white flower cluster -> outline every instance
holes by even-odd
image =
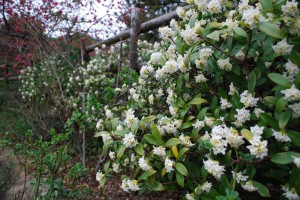
[[[123,139],[123,143],[127,148],[131,148],[136,146],[138,143],[135,139],[134,135],[130,132],[131,133],[125,134],[125,135]]]
[[[213,159],[208,158],[208,160],[204,160],[203,162],[204,164],[204,168],[218,180],[220,179],[222,174],[224,174],[225,168],[224,166],[220,166],[219,163],[219,161],[211,160]]]
[[[122,180],[121,188],[126,192],[132,191],[136,191],[140,190],[140,188],[138,184],[138,181],[136,180],[131,180],[127,178]]]

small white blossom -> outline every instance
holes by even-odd
[[[233,178],[235,178],[237,183],[244,182],[246,182],[248,178],[249,177],[242,174],[244,173],[240,172],[237,173],[233,171],[232,170]]]
[[[233,107],[232,106],[232,105],[228,100],[221,97],[220,101],[221,107],[221,109],[225,109]]]
[[[285,196],[287,199],[292,200],[300,200],[300,197],[296,192],[294,188],[291,190],[290,189],[288,186],[282,186],[282,190],[284,191],[283,196]]]
[[[289,108],[293,110],[293,117],[295,118],[299,118],[300,116],[300,101],[299,103],[295,103],[295,104],[288,105]]]
[[[204,75],[200,73],[201,74],[199,74],[196,76],[195,77],[196,83],[203,83],[207,81],[207,77],[206,79]]]
[[[165,147],[161,146],[157,147],[153,147],[153,154],[154,154],[161,157],[165,157],[166,156],[166,152]]]
[[[199,130],[205,126],[205,122],[203,121],[201,121],[197,119],[195,123],[194,122],[193,127],[199,131]]]
[[[250,192],[256,191],[258,189],[252,184],[254,183],[250,180],[248,181],[243,185],[242,184],[242,188]]]
[[[291,88],[284,90],[283,90],[280,92],[286,96],[284,98],[289,101],[296,101],[300,100],[300,90],[297,89],[294,84],[291,87]]]
[[[110,159],[114,160],[115,158],[115,152],[110,151],[109,154]]]
[[[170,172],[174,170],[173,165],[174,165],[174,161],[173,161],[166,157],[164,164],[165,166],[166,172]]]
[[[208,182],[206,182],[201,186],[201,190],[206,193],[210,193],[209,192],[212,186],[212,183]]]
[[[268,154],[268,149],[267,147],[268,141],[266,140],[261,141],[261,140],[255,137],[253,137],[253,139],[249,141],[251,145],[249,145],[246,147],[250,150],[250,154],[256,157],[256,158],[260,158],[261,159],[267,156]]]
[[[294,164],[299,168],[300,168],[300,157],[298,157],[292,156]]]
[[[225,167],[224,166],[220,166],[218,161],[213,160],[209,158],[207,159],[209,160],[203,161],[204,165],[204,168],[218,180],[220,179],[222,174],[224,173],[225,169]]]
[[[100,181],[106,176],[101,172],[100,171],[96,173],[96,179],[98,182],[102,182]]]
[[[225,59],[219,59],[217,62],[218,65],[220,69],[227,71],[230,71],[232,68],[232,64],[230,64],[229,59],[229,58]]]
[[[289,45],[286,40],[286,38],[285,38],[279,42],[275,45],[272,46],[273,49],[276,54],[281,55],[286,55],[290,53],[291,53],[293,46],[294,45]]]
[[[298,8],[298,2],[294,2],[296,1],[294,0],[290,1],[287,1],[285,5],[281,6],[281,8],[283,12],[284,15],[287,16],[294,16],[298,14],[299,13]]]
[[[138,162],[140,168],[145,171],[149,171],[151,168],[152,170],[152,168],[144,158],[144,156],[140,158]]]
[[[233,123],[237,126],[242,126],[243,124],[244,123],[250,119],[250,111],[248,110],[245,107],[241,109],[236,109],[237,113],[237,114],[233,116],[236,118],[236,121]]]
[[[194,195],[193,193],[189,194],[188,192],[185,196],[187,200],[195,200]]]
[[[260,98],[254,98],[252,94],[247,90],[246,90],[240,95],[241,99],[240,97],[240,102],[244,104],[246,108],[251,107],[255,107],[259,99]]]
[[[281,131],[277,131],[273,130],[272,136],[273,135],[277,141],[282,142],[289,142],[291,141],[287,134],[285,132]]]
[[[181,140],[182,144],[188,147],[191,147],[195,145],[193,144],[192,143],[190,140],[190,137],[188,136],[183,135],[185,134],[181,134],[179,138]]]
[[[126,147],[130,148],[135,147],[138,143],[135,139],[133,134],[131,132],[127,134],[126,133],[123,139],[123,142]]]

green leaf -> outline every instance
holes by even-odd
[[[150,115],[150,116],[144,118],[139,122],[144,123],[149,123],[153,121],[158,117],[154,115]]]
[[[159,182],[155,181],[155,183],[150,185],[150,189],[153,191],[161,191],[165,190],[164,186]]]
[[[143,145],[141,143],[137,144],[134,148],[134,149],[136,152],[138,154],[142,156],[146,155],[145,154],[144,152]]]
[[[280,153],[275,154],[271,157],[271,161],[277,164],[288,164],[292,162],[293,162],[293,157],[299,157],[300,159],[300,153],[292,152],[282,152]]]
[[[244,31],[243,29],[239,27],[237,27],[233,28],[233,29],[235,33],[236,34],[241,37],[246,38],[244,39],[248,39],[248,36],[246,32],[245,33],[245,29]]]
[[[273,128],[277,129],[279,128],[278,125],[277,120],[273,117],[266,113],[262,113],[261,112],[260,117],[262,120],[263,121],[269,125]]]
[[[290,138],[294,145],[300,147],[300,132],[295,131],[291,130],[289,130],[286,132],[289,138]]]
[[[206,108],[200,109],[202,110],[198,113],[197,118],[198,119],[200,120],[201,119],[204,117],[208,109],[208,107],[204,107]]]
[[[253,181],[253,185],[257,188],[258,193],[263,197],[270,197],[270,193],[267,187],[260,183],[255,181]]]
[[[249,73],[248,84],[248,91],[251,93],[253,93],[255,89],[256,83],[256,75],[255,70],[252,70],[250,74]]]
[[[207,103],[207,100],[206,100],[202,98],[197,97],[193,99],[187,104],[192,105],[197,105],[205,103]]]
[[[193,123],[194,122],[187,122],[183,124],[182,123],[181,129],[186,129],[192,127]]]
[[[284,112],[280,114],[278,123],[280,128],[280,129],[284,129],[286,125],[291,117],[293,113],[294,112],[290,109],[289,109]]]
[[[253,137],[252,133],[247,129],[243,129],[242,128],[241,133],[243,136],[243,137],[247,139],[248,141],[252,139]]]
[[[181,140],[178,138],[172,138],[168,140],[165,144],[166,147],[177,146],[175,145],[181,144]]]
[[[179,172],[183,175],[186,176],[188,176],[188,172],[185,166],[181,163],[177,163],[176,162],[175,167],[178,171]]]
[[[182,187],[184,187],[184,178],[182,174],[178,172],[176,172],[176,180],[178,184]]]
[[[273,96],[268,96],[264,97],[264,99],[267,103],[271,104],[276,105],[276,104],[278,100],[278,98]]]
[[[183,147],[185,148],[181,148],[179,151],[177,159],[178,161],[188,150],[189,152],[189,148]]]
[[[278,26],[269,22],[261,22],[259,25],[259,29],[263,32],[272,37],[280,39],[282,39],[286,36],[284,34]]]
[[[134,122],[136,123],[132,124],[131,128],[131,132],[135,135],[137,133],[138,127],[138,122]]]
[[[94,136],[95,137],[99,137],[103,134],[109,134],[109,132],[105,131],[99,131],[101,132],[97,132]]]
[[[153,134],[148,134],[144,135],[143,139],[147,141],[148,143],[153,145],[160,146],[160,145],[155,139]]]
[[[279,85],[286,87],[291,87],[291,83],[289,82],[287,78],[280,74],[276,73],[272,73],[268,74],[268,76],[271,80]]]
[[[221,33],[221,31],[220,30],[216,30],[211,33],[207,35],[206,36],[206,37],[216,41],[219,41],[219,37]]]
[[[284,97],[283,97],[279,99],[276,104],[276,112],[281,113],[282,111],[283,110],[284,110],[288,102]]]
[[[273,9],[272,0],[259,0],[260,3],[264,11],[265,10],[269,10]]]
[[[177,97],[176,101],[176,105],[181,108],[183,108],[185,105],[185,103],[181,97]]]
[[[163,168],[161,172],[161,176],[163,177],[166,173],[166,171],[167,173],[166,168]]]
[[[176,88],[177,92],[180,92],[182,90],[183,82],[183,76],[181,76],[177,79]]]
[[[117,155],[117,158],[120,159],[123,155],[126,148],[126,146],[125,145],[121,145],[119,148]]]
[[[151,176],[156,173],[156,171],[152,169],[151,170],[144,172],[138,179],[142,180],[146,180],[149,176]]]
[[[163,146],[164,144],[164,143],[162,139],[161,135],[156,125],[155,124],[151,124],[150,128],[153,136],[155,137],[153,138],[157,141],[160,146]]]

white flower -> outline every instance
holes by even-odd
[[[238,92],[237,88],[234,86],[232,82],[231,82],[229,86],[229,93],[227,94],[232,95],[236,92]]]
[[[131,153],[130,160],[130,162],[134,163],[136,161],[136,157],[134,153]]]
[[[263,15],[262,17],[261,13],[258,8],[254,8],[253,6],[250,6],[248,9],[243,12],[243,14],[242,18],[245,22],[246,23],[249,25],[250,29],[256,28],[257,24],[263,20]]]
[[[113,116],[113,114],[111,110],[107,109],[106,109],[105,113],[107,118],[112,118]]]
[[[293,1],[288,1],[287,0],[286,5],[281,6],[281,8],[283,12],[284,15],[287,16],[294,16],[298,14],[299,13],[298,10],[298,2],[295,2],[295,0],[291,0]]]
[[[158,52],[155,52],[151,54],[150,58],[149,63],[155,64],[159,64],[161,59],[162,59],[162,53]],[[146,67],[145,69],[141,68],[143,69],[143,72],[143,73],[140,74],[144,74],[147,72],[144,72],[144,71],[148,71],[150,72]],[[141,69],[141,73],[142,71]]]
[[[231,147],[235,147],[235,148],[240,146],[240,145],[244,144],[243,136],[239,135],[238,131],[236,129],[230,128],[229,131],[226,132],[226,139],[228,143]]]
[[[109,154],[110,159],[114,160],[115,158],[115,152],[110,151]]]
[[[218,180],[219,180],[221,176],[224,172],[225,170],[224,166],[220,166],[218,161],[213,160],[209,158],[207,159],[209,160],[203,161],[204,165],[204,168]]]
[[[161,157],[165,157],[166,156],[166,152],[165,147],[161,146],[157,147],[153,147],[153,154],[154,154]]]
[[[152,168],[144,158],[144,156],[140,158],[138,162],[140,168],[145,171],[149,171],[151,168],[152,170]]]
[[[100,171],[96,173],[96,179],[98,182],[102,182],[100,181],[106,176],[101,172]]]
[[[229,61],[229,58],[225,59],[219,59],[217,62],[218,65],[220,69],[227,71],[230,71],[232,68],[232,66]]]
[[[290,89],[282,90],[281,93],[285,95],[285,99],[289,101],[295,101],[300,100],[300,90],[297,89],[294,84],[293,84]]]
[[[260,113],[261,113],[265,112],[263,110],[259,108],[255,108],[253,112],[258,119],[260,115]]]
[[[180,7],[177,7],[176,11],[178,16],[183,19],[184,18],[186,17],[185,12],[185,11],[182,7],[178,6]]]
[[[197,33],[196,33],[195,29],[190,28],[190,27],[191,26],[187,25],[185,30],[183,30],[181,31],[181,35],[186,43],[189,45],[195,44],[196,43],[200,40]]]
[[[299,103],[291,104],[293,105],[288,105],[289,108],[293,110],[293,117],[295,118],[299,118],[300,116],[300,101]]]
[[[286,38],[285,38],[279,42],[275,45],[272,46],[273,49],[276,54],[281,55],[286,55],[290,53],[292,51],[293,45],[289,45],[286,40]]]
[[[120,171],[120,167],[119,169],[120,165],[120,164],[113,163],[112,166],[113,169],[112,170],[117,173],[121,172]]]
[[[280,142],[289,142],[291,141],[287,134],[285,132],[281,131],[277,132],[279,131],[275,131],[273,128],[273,132],[272,134],[275,138],[277,140]]]
[[[243,175],[243,173],[241,172],[235,173],[237,172],[233,171],[232,170],[233,178],[235,178],[237,183],[243,182],[247,181],[248,177],[248,176]]]
[[[170,172],[174,170],[173,165],[174,165],[174,161],[173,161],[166,157],[164,164],[165,166],[166,172]]]
[[[250,154],[256,157],[256,158],[260,158],[261,159],[267,156],[268,154],[268,149],[267,147],[268,141],[266,140],[261,141],[259,138],[253,137],[253,139],[249,141],[251,145],[249,145],[246,147],[250,150]]]
[[[131,132],[127,134],[126,133],[123,139],[123,142],[125,146],[130,148],[135,147],[138,143],[135,139],[133,134]]]
[[[192,194],[187,193],[185,196],[187,200],[195,200],[193,192]]]
[[[116,130],[123,130],[123,126],[121,124],[118,124],[117,128],[116,126]]]
[[[99,129],[103,127],[103,123],[102,125],[103,121],[101,118],[97,123],[96,125],[96,129]]]
[[[297,74],[300,70],[297,65],[293,63],[289,60],[288,61],[288,62],[284,64],[286,65],[284,65],[286,70],[290,76],[296,76]]]
[[[215,118],[211,117],[206,117],[205,115],[204,121],[207,126],[211,127],[215,121]]]
[[[206,193],[210,193],[209,192],[212,186],[212,183],[208,182],[206,182],[201,186],[201,190]]]
[[[197,119],[195,123],[194,122],[193,127],[199,131],[199,130],[205,126],[205,122],[203,121],[201,121]]]
[[[284,192],[283,194],[287,199],[292,200],[300,200],[300,197],[296,192],[294,188],[291,190],[287,187],[289,186],[282,186],[282,188]]]
[[[154,104],[154,102],[155,98],[153,94],[151,94],[148,99],[150,104]]]
[[[254,183],[250,180],[248,181],[243,185],[242,184],[242,188],[250,192],[256,191],[258,189],[252,184]]]
[[[299,168],[300,168],[300,157],[298,157],[292,156],[294,164]]]
[[[112,139],[112,138],[109,133],[102,133],[101,135],[103,142],[107,141]]]
[[[221,107],[221,109],[225,109],[233,107],[232,106],[232,105],[228,100],[221,97],[220,101]]]
[[[237,126],[242,126],[244,122],[245,122],[250,119],[250,111],[248,110],[245,107],[241,109],[236,109],[237,113],[237,114],[233,116],[236,118],[236,121],[233,123]]]
[[[135,191],[141,190],[140,189],[138,185],[138,181],[137,180],[123,179],[122,182],[121,187],[124,191],[128,192],[130,191],[128,190]]]
[[[256,125],[252,127],[250,127],[250,131],[252,134],[252,136],[258,139],[260,139],[262,134],[263,134],[264,127],[262,125],[261,127],[257,125]]]
[[[170,38],[174,36],[175,34],[175,32],[169,27],[160,27],[159,30],[159,32],[163,39],[164,38],[167,39],[165,38]]]
[[[259,99],[260,98],[254,98],[252,94],[247,90],[246,90],[240,95],[241,99],[240,97],[240,102],[244,104],[246,108],[251,107],[255,107]]]
[[[191,143],[190,138],[189,136],[185,136],[184,134],[181,134],[179,138],[181,140],[182,144],[188,147],[191,147],[195,145]]]
[[[206,79],[204,75],[200,73],[200,75],[199,73],[196,77],[195,75],[196,83],[202,83],[207,81],[207,77]]]
[[[212,14],[220,13],[222,8],[221,1],[219,0],[212,0],[208,3],[207,7],[208,11]]]

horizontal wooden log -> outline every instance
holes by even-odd
[[[141,24],[140,29],[140,33],[144,33],[149,31],[160,27],[168,23],[173,19],[177,19],[178,17],[176,11],[177,10],[175,10],[163,15],[145,22]],[[129,29],[122,32],[117,35],[107,39],[91,45],[85,48],[86,53],[88,53],[92,51],[97,47],[101,48],[101,47],[103,44],[108,45],[110,45],[126,39],[130,37],[130,29]],[[184,9],[188,8],[188,6],[185,6]]]

